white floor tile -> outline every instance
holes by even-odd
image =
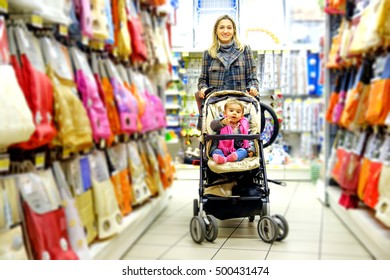
[[[265,260],[266,254],[267,256],[267,251],[260,251],[244,250],[240,249],[238,250],[232,249],[228,249],[222,248],[224,249],[219,250],[213,259],[214,260]]]

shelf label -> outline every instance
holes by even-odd
[[[7,0],[0,0],[0,11],[3,12],[7,13],[8,11],[8,4]]]
[[[37,155],[36,153],[35,160],[35,164],[36,168],[43,168],[45,164],[45,154],[43,153],[38,153]]]
[[[31,18],[31,23],[34,27],[41,28],[43,27],[43,20],[41,16],[37,15],[32,15]]]
[[[4,155],[0,155],[0,172],[7,172],[9,169],[10,163],[10,159],[8,154],[2,154]]]

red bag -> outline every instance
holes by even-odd
[[[378,187],[379,181],[380,176],[382,168],[382,162],[376,161],[371,161],[369,168],[369,175],[367,180],[365,189],[364,194],[364,203],[368,206],[374,209],[378,201],[379,195]]]
[[[141,20],[135,8],[133,1],[130,1],[128,9],[128,18],[127,22],[131,38],[132,48],[133,51],[130,57],[133,63],[136,62],[142,62],[146,61],[148,57],[147,53],[147,49],[144,36],[144,32]]]
[[[12,55],[11,58],[11,62],[14,68],[20,85],[25,95],[28,104],[33,115],[33,118],[36,129],[30,139],[26,142],[15,145],[17,147],[28,150],[37,148],[49,144],[57,134],[57,131],[55,127],[53,113],[54,104],[52,83],[46,74],[34,67],[26,53],[26,43],[22,43],[28,41],[27,45],[31,44],[30,49],[37,53],[36,59],[42,58],[39,48],[36,48],[35,42],[30,40],[35,40],[36,38],[26,30],[16,26],[15,33],[18,44],[19,51],[21,54],[19,58],[21,63],[20,66],[16,56]]]

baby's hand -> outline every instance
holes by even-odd
[[[227,125],[230,123],[230,119],[228,118],[223,118],[220,122],[222,123],[220,124]]]

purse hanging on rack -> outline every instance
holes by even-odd
[[[88,156],[91,164],[91,176],[93,192],[95,204],[95,211],[97,215],[98,239],[104,239],[113,236],[118,233],[120,224],[122,223],[123,217],[119,209],[114,190],[114,186],[110,180],[107,162],[104,153],[101,151],[96,150]]]
[[[93,144],[92,135],[92,130],[87,113],[80,99],[77,94],[77,90],[69,57],[68,49],[52,38],[42,37],[41,43],[47,67],[47,73],[53,84],[55,109],[55,113],[54,117],[58,132],[52,143],[55,146],[59,146],[68,151],[73,152],[77,152],[82,150],[91,148]]]
[[[352,67],[345,71],[347,71],[346,75],[344,77],[338,97],[338,100],[334,107],[332,114],[332,123],[336,124],[340,124],[339,123],[345,104],[345,100],[348,93],[352,88],[353,86],[356,69]]]
[[[16,186],[14,176],[10,175],[11,176],[0,176],[0,260],[27,260],[28,258],[26,245],[24,239],[22,225],[22,217],[20,201],[20,195]]]
[[[69,237],[70,243],[73,249],[77,255],[79,259],[86,260],[91,259],[91,255],[89,250],[85,231],[77,209],[74,197],[71,194],[70,189],[67,183],[59,162],[52,162],[52,168],[54,175],[61,197],[65,213],[67,225],[67,232]]]
[[[88,244],[91,244],[96,239],[97,235],[96,216],[93,195],[91,178],[88,156],[81,157],[77,156],[76,157],[62,162],[62,168],[71,191],[75,201],[75,205],[78,211],[85,233]]]
[[[112,11],[114,27],[115,45],[117,49],[117,53],[119,58],[125,61],[128,61],[132,52],[131,43],[132,39],[129,32],[127,22],[127,16],[125,0],[112,0]]]
[[[108,39],[109,39],[110,33],[109,35],[108,22],[106,10],[106,5],[105,0],[90,0],[92,27],[93,39],[98,40],[104,41]]]
[[[25,220],[25,228],[31,250],[31,258],[39,260],[74,260],[78,259],[69,242],[66,226],[64,209],[59,205],[55,205],[56,203],[53,196],[47,192],[53,190],[36,174],[31,172],[16,175],[16,184],[22,196],[22,204]]]
[[[368,133],[367,131],[352,136],[352,142],[345,156],[341,158],[340,172],[338,177],[340,186],[342,190],[342,193],[339,200],[339,204],[343,206],[348,209],[351,208],[357,208],[359,200],[357,194],[358,177],[360,170],[360,164],[364,149]]]
[[[378,184],[378,191],[379,193],[378,202],[375,206],[375,217],[379,220],[385,225],[390,228],[390,183],[389,185],[390,179],[390,135],[387,134],[380,153],[380,158],[383,162],[382,168]]]
[[[379,180],[383,164],[383,160],[381,157],[381,151],[389,145],[389,142],[383,140],[383,136],[379,131],[377,134],[376,140],[373,144],[371,155],[371,160],[370,164],[368,168],[369,172],[369,175],[366,182],[366,187],[365,185],[363,200],[366,205],[374,209],[378,201],[379,193],[378,188]],[[383,146],[386,145],[386,147]]]
[[[52,83],[45,73],[46,72],[38,39],[31,33],[23,23],[19,22],[12,30],[14,31],[9,37],[15,36],[17,48],[19,52],[19,59],[15,55],[11,55],[11,61],[17,75],[18,81],[24,93],[27,102],[32,113],[34,122],[36,129],[28,141],[15,145],[16,147],[28,150],[33,149],[47,145],[53,140],[57,133],[54,122],[53,113],[54,104]]]
[[[106,150],[106,155],[109,168],[110,172],[110,179],[113,184],[115,193],[119,208],[123,216],[128,215],[132,210],[132,192],[129,178],[128,169],[128,161],[126,155],[126,147],[124,143],[120,143],[107,149]]]
[[[80,94],[84,106],[87,111],[90,121],[92,129],[94,142],[98,143],[102,140],[107,140],[112,133],[110,128],[106,109],[99,95],[95,79],[86,57],[80,50],[74,47],[70,47],[70,52],[74,68],[76,78],[77,88]]]
[[[343,78],[345,74],[344,72],[339,72],[336,77],[335,82],[333,86],[332,92],[330,97],[328,107],[326,110],[326,115],[325,117],[327,122],[332,123],[332,116],[334,108],[338,101],[339,95],[341,89],[342,83]]]
[[[367,104],[368,105],[365,112],[365,118],[368,123],[372,125],[383,125],[387,116],[390,111],[390,54],[385,55],[377,58],[374,65],[377,75],[371,81],[371,86]]]
[[[176,170],[175,169],[171,155],[169,152],[164,138],[158,135],[154,136],[154,141],[152,141],[152,145],[156,154],[159,167],[160,177],[164,188],[166,189],[170,187],[173,183]]]
[[[95,73],[95,79],[100,80],[102,92],[104,94],[104,98],[101,99],[104,100],[106,109],[107,109],[107,114],[111,129],[112,133],[112,137],[107,141],[107,145],[110,147],[115,140],[115,137],[121,135],[122,133],[120,120],[116,102],[115,100],[114,91],[109,78],[107,74],[105,69],[103,59],[101,58],[97,59],[98,73]]]
[[[107,59],[105,62],[106,69],[112,86],[119,115],[121,125],[121,129],[123,133],[131,134],[138,132],[138,127],[137,123],[138,119],[138,106],[137,102],[135,98],[131,93],[124,85],[122,80],[119,74],[114,66],[112,61]]]
[[[136,140],[132,140],[126,144],[128,161],[129,161],[129,168],[133,193],[133,205],[140,205],[151,197],[151,193],[146,183],[146,175],[147,173],[143,165],[139,152],[138,146]]]
[[[148,53],[147,52],[147,48],[145,42],[145,36],[141,20],[139,14],[137,13],[135,5],[133,1],[126,1],[127,5],[128,13],[128,17],[127,21],[128,27],[130,33],[132,50],[133,50],[130,57],[133,63],[141,63],[146,61]]]

